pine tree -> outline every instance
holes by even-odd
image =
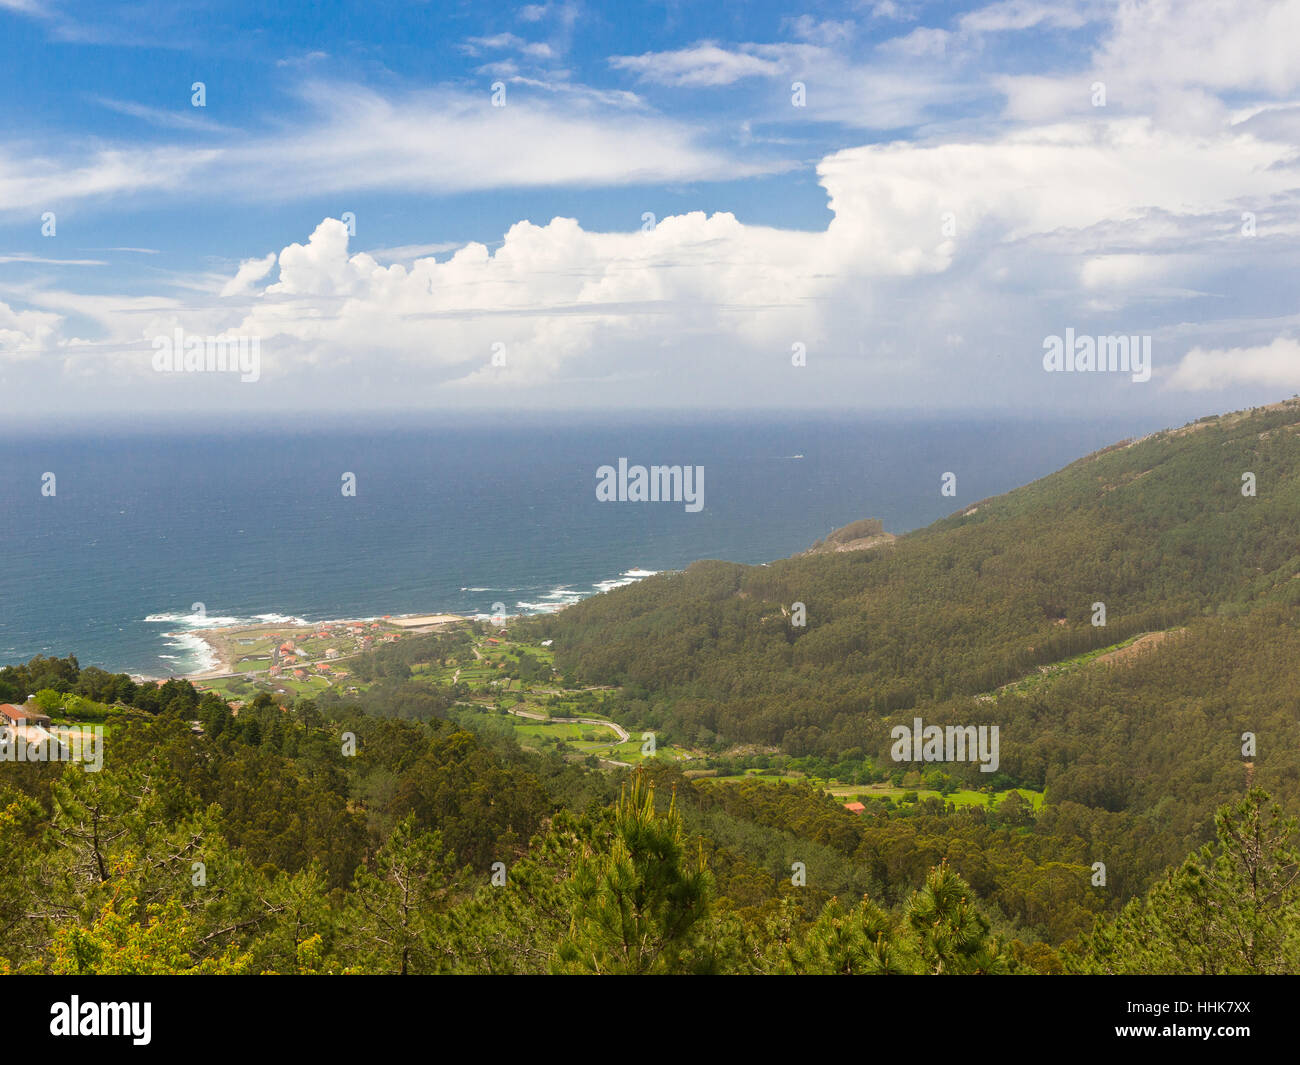
[[[1072,962],[1077,971],[1128,974],[1266,974],[1296,972],[1300,967],[1300,855],[1292,843],[1297,821],[1284,817],[1265,791],[1254,787],[1238,804],[1221,808],[1215,817],[1219,843],[1202,848],[1141,898],[1131,901],[1112,924],[1099,924],[1085,945],[1087,953]]]
[[[417,831],[413,814],[400,821],[376,856],[371,867],[358,869],[345,922],[346,948],[343,955],[354,962],[356,971],[405,975],[435,972],[437,968],[437,916],[443,905],[449,882],[440,834]]]
[[[901,975],[914,971],[915,964],[898,940],[895,918],[865,897],[847,911],[837,898],[829,901],[806,934],[789,947],[786,958],[776,971],[812,975]]]
[[[572,882],[575,898],[571,926],[557,958],[557,971],[603,974],[644,974],[689,971],[712,954],[706,949],[697,952],[699,931],[708,912],[711,883],[701,851],[688,859],[675,794],[665,815],[656,814],[653,785],[639,768],[629,785],[625,785],[616,806],[611,846],[601,853],[589,848],[576,867]]]
[[[989,937],[989,922],[976,905],[969,885],[943,862],[930,871],[923,886],[909,900],[905,908],[905,919],[913,935],[922,972],[937,975],[996,974],[1009,972],[1009,963],[999,941]]]

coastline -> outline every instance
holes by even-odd
[[[200,683],[236,677],[245,672],[267,672],[272,663],[255,670],[246,664],[256,650],[266,657],[266,647],[254,648],[252,644],[275,633],[288,638],[300,638],[309,633],[366,626],[379,638],[388,630],[396,634],[416,633],[447,624],[474,621],[510,620],[554,614],[587,599],[667,571],[636,566],[603,580],[555,586],[530,600],[520,599],[513,604],[514,611],[453,613],[449,611],[428,613],[375,614],[315,621],[296,615],[275,612],[237,616],[218,614],[212,618],[178,612],[151,614],[143,619],[146,623],[183,626],[157,632],[157,637],[166,642],[165,652],[157,654],[158,664],[146,672],[104,664],[100,666],[110,672],[127,674],[136,684],[162,684],[175,678]],[[464,588],[462,592],[490,592],[498,589]],[[335,631],[340,640],[346,640],[346,634]],[[500,589],[508,593],[523,589]]]
[[[161,635],[172,640],[192,644],[203,663],[201,667],[160,677],[132,675],[137,682],[164,682],[172,677],[198,682],[231,677],[243,672],[237,668],[249,642],[275,634],[298,639],[309,633],[333,632],[339,639],[347,639],[349,631],[361,626],[380,636],[387,634],[424,634],[447,625],[498,618],[505,620],[554,614],[596,595],[643,580],[662,571],[642,569],[638,566],[622,572],[615,578],[591,583],[591,591],[574,591],[566,586],[543,595],[540,603],[519,602],[515,606],[526,608],[513,613],[485,614],[457,614],[449,612],[392,614],[310,621],[298,616],[269,614],[257,616],[260,620],[165,632]]]
[[[174,675],[191,682],[209,680],[239,675],[236,665],[241,656],[238,641],[255,641],[258,637],[283,636],[289,642],[295,642],[310,634],[327,632],[342,638],[345,634],[339,630],[369,629],[373,632],[419,635],[471,620],[466,616],[447,613],[423,613],[335,619],[318,622],[308,622],[296,617],[292,623],[262,622],[251,625],[225,625],[164,635],[191,638],[204,644],[210,663],[201,669]],[[168,678],[145,678],[162,681]]]

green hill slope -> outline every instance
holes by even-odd
[[[626,685],[629,718],[667,730],[678,742],[770,744],[792,753],[882,752],[888,717],[930,708],[946,714],[962,706],[965,721],[998,719],[988,700],[969,699],[1035,673],[1042,667],[1146,633],[1270,611],[1259,641],[1292,624],[1300,596],[1300,402],[1296,401],[1210,419],[1103,450],[1031,485],[976,505],[878,550],[800,556],[759,568],[707,561],[589,600],[535,624],[555,641],[557,666],[584,682]],[[1278,689],[1285,677],[1265,668],[1256,686]],[[791,624],[796,602],[806,607],[806,626]],[[1244,473],[1256,480],[1256,495],[1243,494]],[[1105,606],[1105,626],[1093,625],[1098,603]]]

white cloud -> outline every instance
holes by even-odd
[[[612,108],[605,102],[565,94],[563,106],[523,89],[507,96],[506,107],[492,107],[488,85],[477,95],[443,91],[391,99],[354,87],[319,85],[306,88],[324,119],[302,134],[286,129],[285,135],[231,150],[215,178],[238,181],[262,197],[282,191],[298,196],[349,189],[400,189],[430,193],[569,185],[583,187],[735,177],[765,169],[739,164],[720,152],[697,146],[694,135],[682,124],[659,116]]]
[[[139,119],[157,127],[208,132],[232,132],[231,128],[209,119],[204,109],[188,107],[183,111],[152,107],[131,101],[123,101],[105,97],[95,97],[95,102],[115,112]]]
[[[464,244],[455,242],[434,242],[428,243],[370,249],[368,253],[377,260],[404,261],[409,261],[419,258],[423,258],[460,249]]]
[[[792,116],[790,90],[793,79],[805,82],[806,103],[799,113],[800,120],[841,123],[854,128],[894,129],[915,125],[926,119],[934,107],[951,105],[969,95],[973,87],[958,83],[944,64],[920,65],[915,62],[917,46],[934,47],[941,38],[932,36],[881,45],[870,62],[857,62],[836,48],[807,43],[741,44],[726,48],[712,41],[675,51],[611,58],[610,65],[636,73],[644,81],[676,87],[724,87],[752,77],[769,81],[764,118],[769,121],[789,121]]]
[[[1290,146],[1227,133],[1214,140],[1164,133],[1142,118],[1100,124],[1062,124],[1010,132],[996,141],[919,146],[905,142],[851,149],[831,155],[818,167],[837,217],[830,228],[853,225],[868,230],[883,253],[913,270],[944,269],[953,252],[937,239],[927,248],[916,238],[921,231],[938,232],[940,215],[952,211],[959,231],[967,233],[994,221],[1010,240],[1067,229],[1081,229],[1110,220],[1135,222],[1154,208],[1187,215],[1207,214],[1241,196],[1281,194],[1300,183],[1296,174],[1280,166],[1290,157]]]
[[[485,50],[513,50],[534,59],[547,59],[555,57],[555,53],[551,46],[544,42],[530,42],[512,33],[506,32],[487,37],[470,37],[462,47],[467,52],[472,55],[479,55]]]
[[[0,0],[0,8],[18,13],[41,17],[49,17],[51,13],[49,6],[41,0]]]
[[[200,389],[188,380],[159,385],[139,357],[150,336],[180,326],[193,333],[239,332],[263,337],[265,403],[353,396],[357,381],[375,378],[377,404],[539,402],[828,405],[1006,394],[1009,403],[1074,397],[1112,382],[1044,379],[1040,339],[1065,327],[1156,335],[1157,375],[1178,389],[1295,386],[1299,361],[1286,282],[1296,271],[1300,186],[1295,154],[1300,112],[1295,102],[1220,98],[1226,90],[1283,95],[1300,89],[1296,56],[1282,44],[1299,0],[1235,6],[1245,31],[1218,5],[1197,0],[1186,25],[1165,2],[1123,4],[1101,43],[1069,74],[1024,74],[992,81],[1007,93],[1006,123],[941,126],[927,139],[865,144],[825,154],[816,170],[834,218],[822,232],[747,225],[728,212],[673,214],[649,232],[593,232],[571,217],[513,224],[498,245],[449,246],[437,232],[410,231],[410,246],[356,252],[336,219],[282,248],[255,247],[231,274],[173,280],[186,300],[0,287],[0,349],[13,357],[40,348],[84,377],[111,368],[138,391]],[[707,147],[699,119],[656,115],[639,96],[570,83],[566,71],[518,73],[527,41],[504,33],[471,44],[509,64],[509,105],[492,109],[487,88],[386,94],[326,81],[302,85],[306,110],[274,132],[220,141],[207,156],[183,148],[94,148],[67,162],[0,145],[0,202],[35,207],[147,189],[171,195],[302,197],[357,189],[430,193],[550,186],[601,187],[743,177],[773,170]],[[756,110],[744,126],[789,116],[789,81],[808,81],[807,120],[873,129],[911,127],[975,99],[988,85],[956,72],[978,53],[981,33],[1079,29],[1101,8],[1018,2],[993,4],[940,28],[921,27],[854,60],[846,53],[847,31],[804,15],[788,23],[799,42],[725,45],[708,40],[674,51],[615,57],[609,63],[651,85],[741,87]],[[796,341],[809,347],[807,372],[791,374],[789,350]],[[1248,242],[1239,231],[1242,210],[1258,214],[1258,236]],[[570,6],[520,15],[521,20],[567,19]],[[1107,82],[1108,107],[1091,106],[1091,80]],[[504,345],[506,367],[490,365],[494,344]],[[101,339],[80,339],[90,322]]]
[[[811,43],[827,46],[846,44],[854,37],[856,28],[854,23],[848,20],[840,21],[830,19],[820,20],[809,14],[804,14],[793,18],[785,19],[784,24],[797,39]]]
[[[1096,57],[1097,69],[1122,72],[1124,80],[1147,87],[1196,86],[1219,90],[1260,90],[1280,95],[1300,89],[1300,0],[1188,0],[1175,4],[1163,0],[1119,5],[1109,38]]]
[[[919,27],[903,36],[891,39],[881,44],[881,50],[885,52],[896,52],[900,54],[914,57],[941,56],[945,54],[954,35],[948,31],[936,28]]]
[[[713,87],[729,85],[746,78],[778,76],[785,69],[782,63],[742,51],[725,49],[714,42],[702,42],[691,47],[669,52],[648,53],[638,56],[613,56],[609,61],[612,67],[632,72],[649,82],[678,87]]]
[[[16,310],[6,303],[0,300],[0,357],[7,361],[37,358],[47,346],[56,343],[60,320],[57,314],[34,310]]]
[[[44,211],[86,199],[115,197],[150,191],[182,192],[191,190],[193,176],[220,158],[218,150],[174,147],[84,148],[80,154],[70,159],[55,159],[21,144],[0,145],[0,212]]]
[[[783,169],[782,164],[742,162],[719,150],[703,146],[691,125],[648,112],[633,93],[585,91],[582,86],[534,81],[510,88],[506,107],[492,107],[488,84],[478,93],[442,90],[387,96],[353,85],[310,80],[299,87],[311,117],[295,117],[276,132],[204,142],[204,147],[131,145],[104,147],[70,143],[65,157],[52,157],[23,144],[0,144],[0,212],[58,211],[80,200],[162,192],[179,198],[255,196],[261,200],[361,190],[395,190],[435,194],[501,188],[564,186],[586,187],[736,178]]]
[[[12,253],[8,254],[0,253],[0,263],[19,263],[41,265],[103,266],[108,265],[104,260],[86,259],[60,259],[38,256],[25,253]]]
[[[993,81],[1008,98],[1006,116],[1022,121],[1041,121],[1089,110],[1092,84],[1099,81],[1106,85],[1107,106],[1112,112],[1149,114],[1173,128],[1213,130],[1231,117],[1220,94],[1254,92],[1283,96],[1300,91],[1300,51],[1293,43],[1300,38],[1300,0],[1188,0],[1175,4],[1162,0],[1123,3],[1108,10],[1111,18],[1103,40],[1073,73],[1000,76]]]
[[[224,298],[243,294],[249,291],[253,285],[267,276],[276,264],[277,256],[272,253],[260,259],[256,258],[243,261],[234,276],[222,287],[220,295]]]
[[[317,49],[300,55],[284,57],[276,61],[276,67],[283,68],[305,67],[330,58],[329,53]]]
[[[885,19],[900,21],[908,21],[916,19],[914,8],[919,5],[912,0],[877,0],[869,5],[871,18]]]
[[[472,242],[442,261],[423,255],[385,264],[383,252],[354,253],[343,223],[328,218],[303,242],[242,264],[209,307],[189,310],[179,304],[33,294],[45,309],[93,316],[122,339],[123,350],[179,325],[193,333],[231,332],[261,337],[265,380],[275,383],[318,381],[328,395],[371,373],[396,381],[390,402],[437,396],[501,403],[503,395],[571,395],[578,380],[585,400],[610,403],[631,386],[685,403],[723,403],[738,394],[779,402],[835,402],[858,389],[916,399],[946,377],[972,391],[986,387],[1008,362],[1037,369],[1044,335],[1100,314],[1108,331],[1152,332],[1151,302],[1173,305],[1200,295],[1169,282],[1213,271],[1236,234],[1225,235],[1219,218],[1240,196],[1284,200],[1300,181],[1278,163],[1291,149],[1230,132],[1213,139],[1163,133],[1142,119],[1096,125],[1058,125],[963,143],[871,145],[833,153],[817,168],[835,217],[823,233],[742,224],[732,214],[691,213],[664,218],[651,232],[591,232],[569,217],[511,226],[496,251]],[[806,377],[789,379],[789,348],[797,340],[815,354]],[[1079,255],[1079,249],[1118,233],[1131,250]],[[1207,374],[1197,355],[1173,378],[1182,385]],[[1016,387],[1031,394],[1042,378],[1021,372]],[[494,344],[504,345],[506,368],[490,365]],[[1158,350],[1167,352],[1178,337],[1165,330]],[[944,232],[945,212],[951,212],[956,232]],[[1264,372],[1234,379],[1267,383]]]
[[[1156,280],[1165,274],[1170,265],[1164,255],[1131,254],[1108,254],[1085,259],[1080,266],[1080,281],[1085,289],[1105,289],[1117,287],[1129,288]]]
[[[963,15],[958,21],[962,30],[979,33],[1018,31],[1044,26],[1074,29],[1085,25],[1090,19],[1089,8],[1098,9],[1098,5],[1061,0],[1045,3],[1034,0],[1002,0]]]
[[[470,37],[464,46],[474,54],[478,54],[480,49],[490,49],[513,48],[523,43],[522,39],[511,33],[502,33],[489,37]]]
[[[1171,388],[1199,391],[1222,389],[1234,385],[1260,385],[1272,388],[1300,388],[1300,342],[1292,337],[1281,336],[1264,346],[1218,349],[1192,348],[1181,360],[1167,382]]]

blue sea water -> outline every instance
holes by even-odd
[[[679,569],[702,557],[756,564],[798,552],[837,526],[865,516],[881,518],[891,533],[913,530],[971,503],[1031,481],[1115,440],[1161,427],[1140,422],[757,415],[683,419],[622,416],[599,425],[538,417],[526,422],[463,417],[214,428],[179,424],[0,433],[0,665],[42,654],[76,654],[82,664],[161,677],[204,667],[200,641],[184,634],[197,626],[292,617],[312,620],[445,611],[473,615],[548,611],[655,571]],[[598,502],[595,470],[622,457],[632,463],[704,466],[704,510],[689,514],[681,503]],[[940,495],[940,478],[947,470],[958,474],[956,498]],[[356,476],[356,497],[341,493],[343,473]],[[45,473],[55,474],[55,495],[41,494]],[[193,615],[196,602],[205,606],[206,622]]]

